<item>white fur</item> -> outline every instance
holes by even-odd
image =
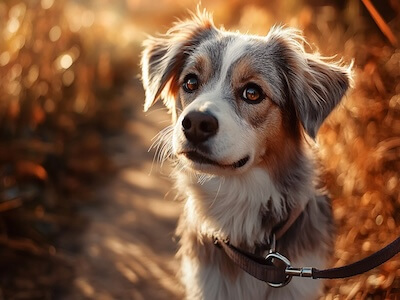
[[[264,299],[268,288],[264,282],[255,279],[246,273],[240,273],[239,277],[234,283],[229,279],[224,277],[216,266],[210,265],[199,265],[197,261],[184,257],[182,260],[182,268],[183,282],[186,287],[186,298],[192,300],[199,300],[208,299],[223,300],[227,299],[232,300]]]
[[[236,61],[242,56],[246,48],[246,43],[244,42],[245,36],[241,36],[236,39],[233,40],[226,48],[225,54],[223,58],[223,61],[220,75],[218,84],[220,89],[226,78],[229,69],[233,64]]]
[[[195,229],[208,236],[217,233],[222,237],[229,237],[233,244],[237,244],[241,242],[245,242],[251,245],[258,242],[259,243],[265,240],[265,236],[261,235],[263,231],[261,227],[261,218],[254,217],[262,211],[267,211],[267,205],[271,202],[271,210],[269,213],[275,216],[281,216],[284,212],[283,201],[282,197],[274,186],[267,172],[261,168],[254,168],[240,176],[214,176],[203,184],[199,185],[193,177],[192,178],[181,173],[178,179],[179,185],[185,193],[187,197],[185,209],[193,226],[199,226]]]

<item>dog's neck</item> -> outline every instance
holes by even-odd
[[[186,195],[185,213],[188,224],[194,230],[208,237],[217,234],[223,238],[228,237],[233,244],[251,247],[255,245],[265,243],[269,236],[273,227],[287,218],[290,210],[295,206],[305,205],[315,191],[312,187],[311,176],[303,170],[312,170],[302,166],[302,171],[298,172],[294,170],[289,179],[291,186],[284,182],[280,185],[274,182],[266,169],[261,167],[255,167],[243,174],[223,177],[214,176],[203,183],[199,183],[196,177],[187,173],[178,173],[178,188]]]

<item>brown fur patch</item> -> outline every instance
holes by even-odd
[[[209,60],[208,56],[203,54],[204,55],[201,55],[197,56],[195,66],[195,67],[200,75],[201,73],[201,76],[204,76],[204,81],[208,80],[211,74],[212,70],[211,62]]]
[[[187,70],[185,70],[185,74],[188,74],[193,73],[199,76],[200,82],[201,83],[207,82],[210,78],[212,74],[213,70],[213,67],[211,62],[208,56],[204,54],[200,54],[202,55],[197,55],[195,59],[195,62],[192,67]]]
[[[281,176],[282,170],[288,169],[295,158],[301,146],[301,141],[297,134],[293,132],[297,128],[288,128],[285,123],[287,118],[282,111],[277,105],[271,105],[268,111],[267,118],[263,124],[267,124],[265,132],[264,147],[265,145],[265,154],[262,156],[260,165],[267,168],[274,179],[278,179]]]
[[[178,95],[181,85],[179,79],[182,69],[185,63],[188,55],[184,52],[182,52],[177,55],[175,59],[175,63],[172,68],[170,78],[164,88],[162,96],[164,98],[164,102],[168,103],[171,108],[172,114],[172,121],[175,122],[178,114],[176,110],[177,106],[176,99],[178,99]],[[199,56],[194,68],[199,74],[210,74],[211,76],[212,68],[211,64],[208,58],[204,55],[205,56]],[[211,25],[207,23],[204,28],[200,28],[195,32],[193,32],[193,36],[188,39],[194,39],[203,32],[211,28]],[[193,42],[191,41],[184,44],[183,47],[184,48],[190,47]],[[203,81],[208,80],[207,76],[206,78],[202,79]],[[183,108],[183,104],[181,103],[181,104]]]
[[[261,87],[268,98],[271,98],[270,87],[266,83],[261,74],[259,74],[254,68],[254,61],[247,57],[242,57],[235,66],[233,72],[232,80],[232,84],[235,89],[239,89],[243,87],[247,83],[252,82],[257,84]]]

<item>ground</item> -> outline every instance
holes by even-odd
[[[80,251],[68,257],[75,266],[75,279],[73,279],[73,292],[61,299],[94,299],[98,300],[113,299],[180,299],[182,294],[177,275],[179,266],[174,256],[176,249],[174,238],[174,232],[182,203],[173,200],[168,172],[167,167],[160,170],[156,162],[152,169],[153,152],[148,152],[152,138],[170,118],[164,110],[157,109],[147,115],[139,110],[135,111],[127,124],[125,133],[108,139],[107,143],[114,163],[119,169],[113,178],[96,192],[96,197],[100,205],[88,206],[81,213],[88,221],[88,225],[81,237]]]

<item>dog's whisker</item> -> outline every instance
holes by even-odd
[[[197,178],[197,182],[202,185],[203,185],[204,181],[205,177],[206,179],[206,174],[198,174]]]
[[[166,138],[167,141],[169,141],[162,144],[161,145],[159,149],[159,162],[160,162],[162,166],[163,164],[172,154],[172,146],[170,140],[172,138],[171,135],[170,133]]]
[[[177,163],[175,167],[175,171],[179,172],[177,173],[185,172],[187,168],[187,166],[181,162],[182,161],[177,160]],[[190,177],[193,174],[189,173],[188,173]]]
[[[171,121],[167,120],[162,120],[157,123],[159,124],[163,124],[168,123]]]
[[[171,131],[173,131],[173,126],[171,125],[166,127],[160,131],[150,140],[154,141],[150,147],[150,150],[154,144],[158,141],[163,140],[166,135]]]
[[[221,188],[225,181],[225,177],[221,177],[219,182],[219,186],[217,190],[216,194],[211,204],[210,203],[210,208],[212,208],[213,207],[215,202],[219,195]]]
[[[173,126],[167,126],[155,135],[152,140],[153,141],[148,150],[149,151],[155,149],[155,153],[153,157],[150,173],[151,175],[154,165],[155,161],[159,162],[160,163],[160,167],[162,167],[164,162],[165,162],[172,153],[172,148],[171,141],[173,130]]]
[[[201,174],[197,174],[198,177],[197,182],[202,185],[206,182],[210,180],[210,179],[214,177],[213,176],[208,174],[202,173]]]
[[[162,107],[161,108],[153,109],[152,110],[147,112],[145,115],[147,117],[155,113],[156,112],[163,111],[167,111],[168,113],[168,108]]]

